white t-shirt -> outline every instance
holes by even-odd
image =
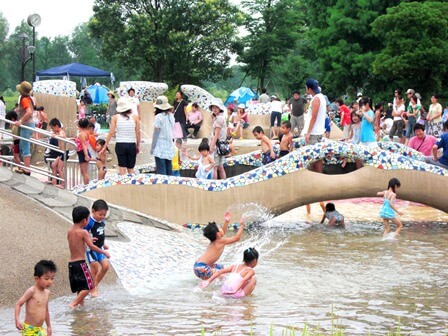
[[[316,120],[313,128],[310,133],[312,135],[322,135],[325,133],[325,129],[326,107],[326,101],[325,96],[321,93],[314,95],[309,105],[308,110],[305,114],[305,126],[303,130],[305,132],[302,134],[306,134],[311,120],[312,112],[312,104],[315,99],[320,99],[320,104]]]
[[[139,100],[138,98],[134,96],[135,97],[128,97],[131,103],[133,104],[132,113],[133,114],[139,116],[137,107],[139,106]]]
[[[284,105],[281,101],[275,100],[270,103],[270,111],[273,112],[280,112],[280,114],[283,110],[283,105]]]
[[[405,106],[406,105],[402,104],[400,106],[395,109],[397,110],[395,111],[400,112],[400,116],[394,116],[393,119],[394,121],[401,120],[402,120],[402,115],[405,111]]]

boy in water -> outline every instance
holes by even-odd
[[[242,235],[244,227],[244,222],[242,218],[240,220],[240,225],[236,234],[232,237],[228,238],[224,237],[230,221],[230,212],[227,211],[224,217],[225,223],[220,229],[215,222],[209,223],[204,229],[204,236],[208,238],[211,242],[202,256],[194,263],[194,272],[197,277],[203,280],[207,280],[217,271],[223,268],[223,264],[216,264],[215,262],[219,259],[223,252],[225,246],[239,241]]]
[[[111,258],[108,252],[101,249],[93,244],[87,231],[83,229],[88,223],[90,212],[85,206],[77,206],[72,210],[73,225],[69,228],[67,236],[70,251],[69,268],[69,274],[70,286],[73,293],[77,293],[75,300],[68,306],[73,309],[79,305],[83,305],[85,298],[94,287],[94,283],[85,258],[86,245],[92,250],[98,253],[103,254],[108,258]]]
[[[100,199],[94,202],[92,206],[91,216],[90,217],[87,226],[83,228],[92,235],[93,244],[102,250],[107,250],[108,248],[107,244],[105,244],[105,224],[104,220],[107,214],[108,206],[104,200]],[[96,252],[88,247],[86,250],[86,259],[88,260],[91,272],[94,282],[94,287],[90,293],[92,297],[98,297],[98,285],[104,277],[109,268],[109,262],[104,254]]]
[[[280,152],[279,157],[282,157],[290,153],[293,147],[293,143],[292,142],[293,136],[291,132],[291,125],[290,121],[285,121],[281,123],[281,128],[280,130],[282,135],[280,143]]]
[[[253,130],[253,134],[256,139],[261,141],[260,142],[262,153],[262,163],[265,164],[275,161],[276,157],[272,144],[269,138],[265,135],[263,130],[261,126],[256,126]]]
[[[49,296],[50,292],[48,289],[53,283],[57,268],[53,261],[49,260],[41,260],[34,266],[34,286],[30,287],[16,303],[14,313],[16,328],[21,331],[21,335],[52,335],[52,331],[48,306]],[[26,303],[26,313],[24,322],[20,323],[19,317],[21,308],[24,303]],[[45,321],[47,329],[47,334],[42,326]]]

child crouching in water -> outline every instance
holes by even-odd
[[[379,216],[384,219],[383,220],[385,228],[383,235],[383,237],[387,237],[390,231],[390,226],[389,222],[392,221],[397,227],[394,237],[397,238],[403,226],[397,214],[399,215],[403,215],[403,213],[399,211],[395,205],[396,195],[396,191],[401,185],[400,181],[395,178],[389,179],[389,181],[387,190],[377,193],[378,196],[383,196],[383,204],[380,210]]]
[[[327,203],[325,206],[325,211],[322,219],[320,223],[323,224],[326,218],[327,219],[329,220],[329,226],[340,226],[344,228],[345,228],[344,217],[344,216],[335,209],[335,207],[334,203]]]
[[[222,269],[213,274],[209,280],[201,282],[200,287],[205,288],[218,277],[224,274],[229,273],[221,288],[221,292],[224,296],[237,299],[251,294],[256,286],[256,280],[255,273],[253,269],[258,263],[259,253],[255,248],[249,248],[244,251],[243,258],[243,264],[232,265]]]

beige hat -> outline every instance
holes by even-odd
[[[121,113],[128,111],[133,109],[134,105],[133,104],[129,99],[128,97],[122,97],[118,99],[117,104],[116,112]]]
[[[406,94],[415,94],[415,91],[412,89],[408,89],[406,92]]]
[[[154,106],[154,108],[157,108],[161,110],[168,110],[172,108],[172,107],[168,102],[168,101],[167,97],[162,95],[157,97]]]
[[[16,86],[16,90],[22,95],[30,95],[31,91],[32,91],[32,87],[31,83],[27,82],[28,81],[23,81],[18,85]]]
[[[107,95],[111,95],[114,99],[115,97],[115,93],[112,91],[108,91]]]

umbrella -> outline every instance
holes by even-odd
[[[105,86],[98,83],[88,86],[87,90],[90,94],[94,103],[96,104],[107,103],[109,99],[107,95],[109,91],[109,89]]]
[[[239,104],[243,104],[247,105],[246,103],[251,100],[258,95],[251,89],[246,87],[241,87],[231,93],[225,102],[225,106],[227,106],[231,103],[232,103],[236,100],[237,100]]]

